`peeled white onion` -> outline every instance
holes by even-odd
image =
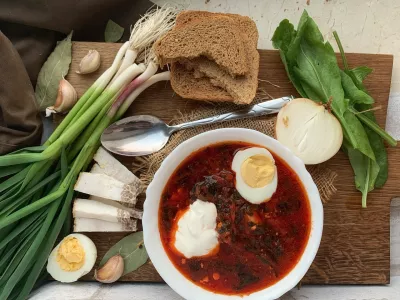
[[[328,160],[338,152],[342,144],[343,138],[343,134],[341,125],[334,115],[327,110],[324,105],[315,102],[309,99],[301,98],[293,100],[283,107],[278,114],[276,125],[276,136],[277,140],[287,147],[306,164],[318,164]]]

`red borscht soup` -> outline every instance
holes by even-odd
[[[242,198],[235,187],[235,173],[231,168],[232,161],[236,152],[247,148],[260,146],[239,142],[223,142],[225,143],[211,145],[194,152],[181,163],[169,179],[163,191],[160,204],[159,219],[161,240],[169,258],[178,270],[189,280],[207,290],[222,294],[246,295],[267,288],[283,278],[291,271],[300,259],[308,241],[311,224],[311,213],[307,195],[296,173],[277,155],[271,152],[275,161],[278,179],[277,188],[270,201],[255,205]],[[207,256],[187,258],[176,250],[174,246],[177,219],[198,199],[214,203],[217,210],[217,227],[219,247]]]

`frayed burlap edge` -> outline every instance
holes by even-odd
[[[163,149],[158,152],[148,156],[140,157],[136,158],[132,165],[133,171],[139,173],[142,181],[145,187],[151,182],[156,172],[165,158],[181,143],[194,136],[204,132],[220,128],[246,128],[256,130],[274,138],[274,130],[276,117],[267,117],[263,117],[253,118],[231,121],[183,130],[175,133],[170,139],[168,143]],[[323,164],[315,166],[308,166],[307,168],[318,188],[323,203],[327,203],[332,196],[336,191],[334,184],[337,174],[328,168]],[[209,117],[233,111],[239,108],[233,104],[217,103],[212,104],[205,104],[194,111],[185,114],[180,113],[169,123],[177,124]],[[259,99],[254,102],[260,102],[266,99]]]

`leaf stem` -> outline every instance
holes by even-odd
[[[382,137],[383,139],[387,141],[390,146],[394,147],[397,145],[397,141],[377,124],[372,120],[363,114],[358,112],[356,109],[349,107],[349,110],[354,114],[355,114],[358,119],[372,130]]]
[[[370,173],[371,171],[371,159],[368,159],[367,174],[366,174],[364,190],[362,192],[362,207],[365,208],[367,207],[367,197],[369,190]]]
[[[334,31],[333,34],[339,49],[342,58],[343,66],[344,64],[344,68],[347,72],[349,69],[349,68],[346,56],[345,55],[344,50],[338,35],[336,31]]]

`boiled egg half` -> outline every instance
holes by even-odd
[[[53,250],[48,258],[47,271],[55,280],[67,283],[74,282],[84,275],[90,272],[94,265],[97,257],[97,250],[93,241],[83,234],[70,234],[63,239]]]
[[[277,170],[273,156],[267,149],[259,147],[252,147],[246,149],[237,151],[232,162],[232,169],[236,174],[236,189],[244,199],[253,204],[259,204],[270,200],[277,188],[278,177],[277,174]]]

